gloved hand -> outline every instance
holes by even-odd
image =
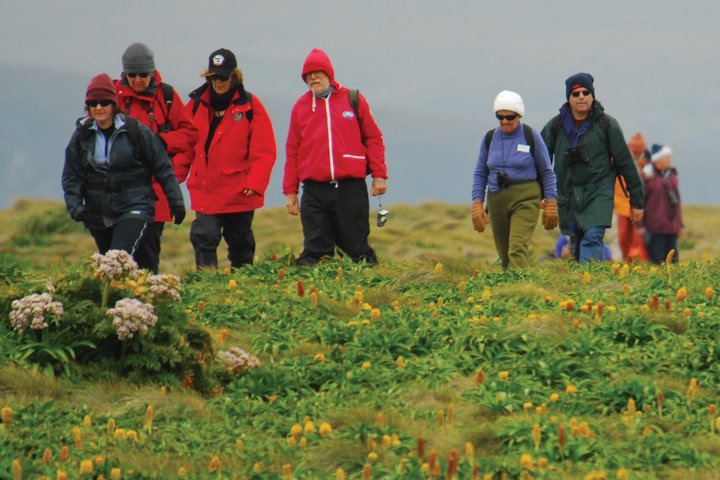
[[[552,230],[558,226],[558,215],[557,200],[545,199],[545,205],[542,216],[542,224],[546,230]]]
[[[87,213],[83,207],[78,208],[73,214],[72,219],[75,221],[82,222],[86,222],[87,220]]]
[[[472,205],[472,220],[474,229],[479,232],[484,232],[485,228],[489,223],[490,219],[489,215],[484,207],[483,201],[475,200]]]
[[[186,211],[183,203],[176,205],[171,205],[170,207],[172,214],[174,218],[174,224],[179,225],[182,223],[186,215]]]

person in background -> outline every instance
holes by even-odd
[[[189,115],[184,109],[184,104],[175,90],[170,85],[163,82],[160,72],[156,70],[153,53],[148,46],[142,43],[133,43],[125,51],[122,56],[123,71],[120,79],[114,83],[118,94],[120,111],[137,119],[149,128],[159,139],[172,162],[176,154],[186,154],[192,151],[198,139],[198,132]],[[170,222],[172,217],[168,201],[157,181],[152,180],[156,198],[154,223],[149,224],[136,253],[137,262],[139,267],[158,273],[159,269],[162,236],[165,222]]]
[[[224,48],[211,52],[207,70],[202,74],[206,82],[192,92],[185,108],[199,130],[199,139],[191,156],[179,155],[176,162],[180,178],[186,178],[191,200],[191,207],[197,214],[191,225],[190,239],[194,249],[196,269],[217,268],[217,249],[222,238],[226,240],[231,268],[236,269],[244,265],[253,263],[256,245],[252,227],[254,212],[264,205],[265,194],[276,158],[276,144],[271,120],[260,98],[244,89],[243,76],[233,52]]]
[[[604,112],[604,107],[595,99],[594,79],[589,73],[578,73],[567,78],[565,82],[566,103],[561,106],[560,113],[549,121],[541,132],[553,162],[558,184],[558,201],[560,224],[562,234],[571,236],[574,254],[578,262],[602,261],[605,230],[611,226],[614,202],[614,185],[617,173],[624,177],[630,196],[630,221],[634,224],[640,222],[643,216],[643,193],[640,178],[617,120]]]
[[[304,238],[304,246],[297,265],[311,265],[334,255],[336,246],[356,262],[363,261],[374,265],[378,262],[376,254],[369,244],[369,201],[366,180],[368,173],[373,176],[370,195],[376,196],[386,193],[387,168],[385,161],[385,146],[382,134],[374,119],[364,95],[358,94],[357,118],[350,102],[349,90],[336,81],[333,67],[327,54],[319,49],[312,49],[302,67],[301,77],[309,90],[300,97],[292,108],[286,146],[286,159],[283,182],[283,192],[286,196],[288,214],[300,216]],[[302,204],[298,200],[299,186],[303,185]]]
[[[77,121],[76,128],[66,148],[64,168],[62,174],[62,185],[67,210],[73,220],[81,222],[89,229],[101,254],[105,254],[109,250],[125,250],[135,258],[138,246],[148,227],[153,222],[155,204],[152,183],[153,176],[161,186],[167,198],[176,224],[181,224],[186,213],[180,188],[171,164],[159,139],[150,130],[135,119],[118,112],[118,97],[110,75],[103,73],[92,78],[86,90],[85,103],[89,115]]]
[[[529,267],[529,244],[537,224],[541,201],[544,206],[542,221],[546,230],[554,229],[558,225],[556,180],[545,145],[539,133],[521,123],[521,119],[525,112],[524,103],[520,95],[515,92],[503,90],[495,98],[493,107],[499,126],[487,133],[485,141],[481,143],[479,156],[474,170],[472,194],[472,221],[476,231],[483,232],[487,224],[491,224],[494,241],[503,269]],[[486,186],[489,191],[487,195],[487,211],[484,206]]]
[[[651,148],[651,163],[646,165],[641,169],[646,201],[646,215],[644,220],[647,249],[651,263],[664,263],[670,251],[674,251],[671,261],[676,264],[679,259],[677,240],[682,235],[683,225],[677,169],[671,167],[672,157],[672,151],[670,147],[664,145],[654,144]]]
[[[616,218],[618,243],[623,261],[649,260],[644,241],[644,231],[641,222],[633,224],[630,220],[630,204],[625,185],[618,176],[615,186],[614,206]],[[644,136],[638,132],[631,137],[628,142],[628,147],[637,168],[640,169],[649,162],[650,154],[646,147]]]
[[[569,237],[562,234],[558,239],[556,243],[555,248],[552,255],[554,259],[560,259],[573,258],[573,253],[571,247],[571,243]],[[603,249],[603,259],[607,261],[612,260],[612,252],[609,246],[604,242]]]

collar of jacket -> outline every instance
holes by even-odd
[[[209,83],[204,83],[204,84],[192,91],[189,95],[191,99],[199,101],[204,105],[209,105]],[[240,83],[235,88],[236,91],[230,103],[236,105],[246,103],[250,101],[250,96],[244,88],[244,84]]]

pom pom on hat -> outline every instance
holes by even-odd
[[[583,87],[587,89],[592,93],[593,97],[595,96],[594,85],[594,79],[592,75],[588,73],[577,73],[567,78],[565,82],[566,88],[566,99],[569,99],[571,92],[576,89]]]
[[[222,48],[211,53],[209,57],[208,73],[227,76],[231,76],[233,72],[237,67],[237,63],[236,58],[232,51]]]
[[[653,144],[651,148],[651,160],[654,162],[672,154],[671,148],[665,145]]]
[[[124,52],[122,57],[123,71],[129,73],[151,73],[155,71],[154,54],[147,45],[138,42],[130,45]]]
[[[514,112],[524,117],[525,110],[523,101],[520,95],[514,91],[503,90],[495,98],[493,106],[494,112],[497,112],[502,110],[506,110]]]
[[[107,73],[102,73],[92,78],[87,88],[85,99],[85,102],[109,100],[118,105],[118,97],[112,80]]]

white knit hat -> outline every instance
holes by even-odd
[[[497,112],[501,110],[508,110],[517,113],[521,116],[524,116],[524,104],[521,97],[518,93],[506,90],[502,90],[497,96],[494,101],[494,112]]]

